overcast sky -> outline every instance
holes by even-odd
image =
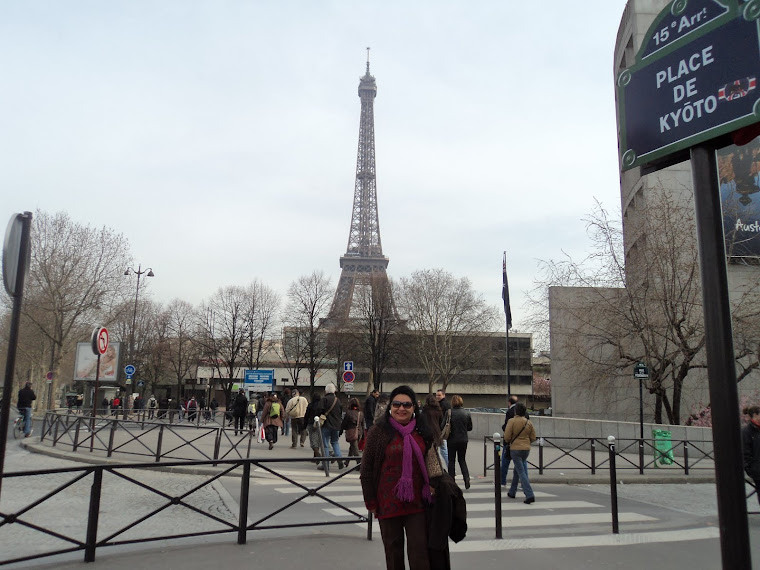
[[[149,290],[157,302],[180,297],[197,304],[221,286],[249,284],[256,277],[284,295],[291,281],[318,268],[338,282],[340,257],[346,251],[353,195],[360,107],[357,89],[371,45],[371,71],[378,83],[375,113],[378,198],[381,236],[391,278],[407,276],[416,269],[440,267],[469,279],[491,304],[500,305],[502,252],[506,250],[515,324],[523,317],[524,292],[531,288],[539,259],[559,258],[563,250],[581,256],[587,245],[583,219],[597,197],[613,212],[620,206],[613,82],[613,49],[625,0],[517,2],[513,1],[406,1],[108,0],[7,0],[0,4],[0,48],[4,88],[0,92],[0,224],[23,210],[66,211],[76,222],[110,227],[128,237],[135,263],[154,268]]]

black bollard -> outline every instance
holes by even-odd
[[[609,448],[610,475],[611,495],[612,527],[613,534],[619,534],[618,507],[616,481],[616,468],[615,437],[613,436],[608,436]]]
[[[500,480],[500,464],[501,434],[497,433],[493,433],[494,449],[494,474],[495,496],[495,539],[502,539],[502,500]]]

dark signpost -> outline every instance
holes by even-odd
[[[622,170],[639,167],[651,172],[691,157],[705,320],[707,365],[712,411],[718,505],[723,568],[750,570],[751,564],[736,380],[716,150],[730,141],[729,134],[760,122],[760,26],[760,3],[755,0],[674,0],[659,14],[646,34],[635,63],[616,77]]]
[[[12,308],[10,333],[8,339],[8,344],[5,375],[4,380],[2,406],[0,410],[0,490],[4,471],[7,432],[10,416],[10,406],[13,389],[13,378],[15,370],[15,362],[18,340],[22,298],[25,278],[29,257],[32,214],[29,212],[13,215],[8,225],[4,240],[2,256],[2,269],[4,285],[7,293],[12,297]]]

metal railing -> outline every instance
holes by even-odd
[[[687,475],[694,470],[713,470],[712,441],[692,440],[670,440],[670,454],[658,449],[652,441],[637,439],[616,439],[615,454],[618,459],[616,470],[638,470],[641,475],[646,469],[671,470],[677,469]],[[538,461],[532,460],[527,463],[541,475],[548,470],[574,471],[579,470],[588,471],[594,476],[599,469],[609,470],[609,444],[606,438],[539,437],[537,441]],[[484,436],[483,475],[487,477],[487,472],[494,468],[494,463],[488,464],[489,450],[494,441],[493,436]],[[603,453],[597,458],[597,447]],[[652,452],[651,456],[647,454],[648,449]]]
[[[34,478],[71,473],[71,478],[41,496],[9,512],[0,512],[0,540],[3,530],[16,525],[39,536],[51,537],[64,542],[66,546],[42,552],[36,539],[28,541],[31,552],[19,556],[17,552],[9,557],[0,550],[0,566],[80,551],[84,551],[84,562],[94,562],[97,548],[230,533],[237,533],[237,544],[246,544],[247,532],[315,526],[367,523],[367,540],[372,540],[372,515],[356,512],[325,495],[324,490],[359,467],[350,468],[316,486],[311,487],[275,470],[275,465],[311,462],[316,458],[309,459],[274,459],[260,460],[246,459],[192,462],[192,466],[203,466],[217,470],[188,489],[173,494],[147,485],[134,473],[158,468],[155,463],[146,463],[122,465],[101,465],[5,473],[4,480],[7,484],[17,480],[25,486],[34,484]],[[80,482],[90,484],[87,520],[83,535],[78,536],[70,529],[66,532],[54,528],[55,517],[46,516],[42,525],[30,512],[37,507],[47,508],[54,498],[66,492]],[[254,466],[301,490],[297,497],[270,512],[261,514],[249,523],[249,501],[256,484],[251,478],[251,470]],[[171,506],[180,506],[220,528],[139,537],[131,539],[127,534],[154,517],[158,516]],[[239,509],[236,519],[230,520],[203,510],[192,504],[190,498],[222,477],[239,476]],[[109,497],[118,492],[119,496],[128,496],[131,491],[124,484],[148,491],[155,500],[147,514],[135,514],[136,518],[127,523],[109,518],[128,517],[122,508],[108,514],[101,508],[102,497]],[[281,513],[301,505],[304,500],[311,497],[318,497],[341,511],[348,519],[326,521],[322,519],[309,522],[299,512],[298,523],[272,524],[271,519]],[[160,468],[186,466],[187,462],[162,463]],[[104,484],[104,475],[108,475],[109,484]]]

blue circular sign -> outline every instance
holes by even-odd
[[[134,375],[134,374],[136,370],[135,366],[130,364],[131,365],[126,365],[124,369],[125,374],[130,375],[128,376]]]

